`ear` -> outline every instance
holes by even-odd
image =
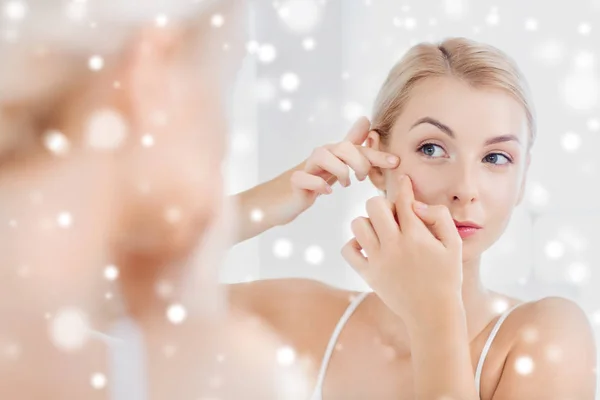
[[[526,163],[524,171],[523,179],[520,187],[517,201],[516,206],[520,205],[523,199],[526,192],[526,186],[528,173],[531,161],[531,151],[529,151],[527,155]]]
[[[377,189],[381,191],[385,192],[386,188],[385,181],[385,177],[384,173],[382,169],[378,167],[372,167],[368,175],[370,180]],[[382,151],[382,144],[380,136],[378,132],[371,130],[368,134],[365,144],[365,146],[378,151]]]

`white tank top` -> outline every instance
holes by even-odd
[[[370,292],[363,292],[353,299],[338,322],[331,336],[324,355],[319,372],[315,389],[312,394],[311,400],[322,400],[322,388],[327,369],[338,338],[347,322],[357,308]],[[483,347],[477,366],[475,374],[475,381],[478,397],[480,393],[481,375],[484,362],[490,349],[491,345],[497,334],[502,324],[508,316],[518,305],[516,305],[502,314],[494,326]]]

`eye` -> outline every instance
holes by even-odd
[[[431,143],[427,143],[423,145],[417,150],[426,156],[432,158],[436,158],[440,156],[445,152],[443,148],[441,146]],[[436,154],[436,149],[440,150]],[[439,154],[441,150],[442,154]]]
[[[514,162],[509,157],[503,154],[499,153],[490,153],[484,157],[484,162],[488,162],[492,164],[500,166],[500,165],[504,165]]]

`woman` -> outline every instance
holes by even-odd
[[[145,1],[143,7],[131,0],[73,2],[34,0],[23,3],[15,1],[3,3],[0,21],[0,181],[0,264],[1,268],[0,399],[238,399],[248,395],[263,399],[301,398],[301,387],[280,384],[296,376],[294,367],[278,368],[276,339],[245,314],[226,316],[215,275],[223,240],[223,185],[221,173],[226,126],[221,99],[243,55],[242,8],[235,1]],[[211,16],[220,14],[226,22],[219,30],[211,25]]]
[[[362,180],[367,176],[385,195],[367,201],[368,218],[359,217],[351,225],[355,237],[341,250],[344,257],[372,287],[374,293],[354,293],[307,280],[291,279],[262,281],[232,285],[230,294],[232,306],[257,314],[295,348],[298,354],[312,363],[313,400],[356,399],[480,399],[485,400],[594,399],[596,354],[591,328],[582,310],[569,300],[553,297],[527,303],[484,288],[478,272],[482,253],[501,237],[513,210],[522,201],[536,130],[533,110],[524,79],[513,60],[494,47],[461,38],[451,38],[440,43],[415,45],[391,70],[376,99],[372,123],[363,118],[357,122],[343,142],[318,148],[303,164],[277,178],[238,196],[243,215],[258,207],[264,214],[263,221],[244,221],[238,240],[251,237],[270,227],[285,224],[310,207],[318,196],[329,194],[335,180],[348,187],[350,169]]]

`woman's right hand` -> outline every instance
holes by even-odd
[[[312,206],[319,195],[330,194],[334,183],[338,181],[344,188],[351,185],[350,170],[353,170],[358,180],[364,181],[373,167],[386,168],[396,168],[399,164],[399,158],[392,154],[362,146],[370,131],[370,121],[365,117],[361,117],[356,121],[343,141],[319,147],[315,149],[307,160],[302,164],[302,168],[295,171],[291,174],[292,201],[295,217]]]

